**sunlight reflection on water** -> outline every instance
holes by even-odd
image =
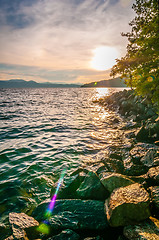
[[[58,179],[64,164],[69,164],[68,174],[79,167],[85,162],[87,165],[92,159],[96,159],[96,154],[105,149],[108,144],[113,141],[116,137],[113,131],[109,126],[109,120],[115,116],[105,107],[100,106],[97,101],[95,104],[92,99],[99,99],[110,94],[115,91],[119,91],[121,89],[101,88],[92,88],[84,89],[78,88],[76,89],[8,89],[1,91],[0,98],[0,157],[1,164],[0,173],[0,205],[5,207],[0,209],[0,214],[7,214],[11,211],[24,211],[26,213],[38,203],[44,200],[50,196],[50,190],[53,185]]]

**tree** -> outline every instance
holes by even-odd
[[[132,7],[136,14],[135,18],[128,24],[131,26],[131,32],[126,33],[122,33],[122,36],[126,36],[128,39],[127,52],[125,56],[120,59],[116,59],[116,65],[114,65],[111,71],[111,76],[115,76],[117,74],[121,74],[121,77],[125,79],[125,83],[132,88],[134,88],[137,93],[143,96],[147,96],[152,102],[157,102],[159,105],[159,4],[158,0],[136,0]]]

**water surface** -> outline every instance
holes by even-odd
[[[37,204],[50,196],[50,190],[54,183],[57,181],[64,166],[67,165],[67,175],[75,169],[81,166],[88,165],[97,160],[97,155],[103,152],[109,144],[114,144],[119,140],[117,130],[110,125],[112,117],[116,114],[92,101],[122,89],[109,89],[105,88],[97,89],[89,88],[83,89],[77,88],[67,89],[45,88],[43,89],[1,89],[0,92],[0,209],[1,221],[10,211],[24,212],[29,213]]]

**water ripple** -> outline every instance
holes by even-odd
[[[11,211],[23,211],[29,214],[37,203],[49,197],[51,186],[57,181],[63,168],[67,163],[68,169],[67,175],[84,163],[88,164],[92,161],[97,161],[96,156],[105,149],[108,145],[119,141],[116,131],[110,126],[111,120],[114,116],[113,113],[93,102],[93,100],[109,94],[116,90],[106,89],[4,89],[0,94],[0,162],[1,166],[0,171],[0,201],[1,207],[0,213],[3,219]]]

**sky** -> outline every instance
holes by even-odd
[[[132,7],[133,0],[0,0],[0,80],[16,79],[33,80],[39,82],[66,83],[76,83],[81,84],[110,78],[109,74],[111,68],[115,63],[115,59],[124,56],[126,52],[127,39],[121,36],[121,32],[129,32],[131,27],[127,24],[134,18],[134,14]]]

